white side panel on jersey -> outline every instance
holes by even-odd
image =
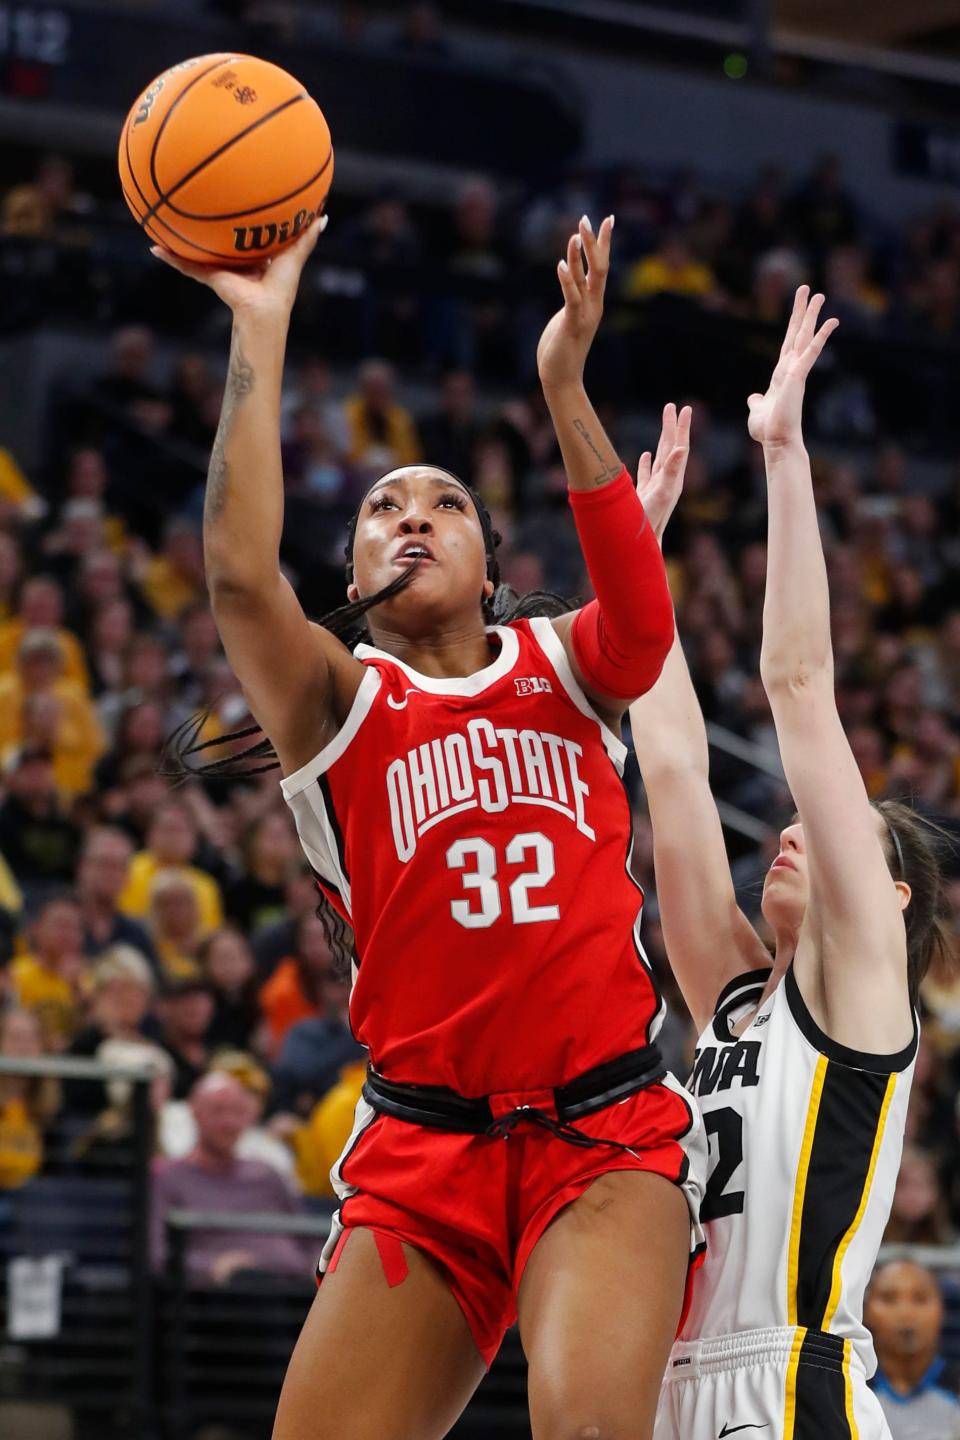
[[[281,791],[288,801],[312,784],[321,774],[329,769],[345,752],[368,715],[382,683],[380,672],[374,667],[368,667],[344,723],[331,741],[309,762],[289,776],[281,778]]]
[[[622,777],[627,749],[623,742],[601,718],[591,704],[575,678],[562,642],[549,619],[541,617],[529,620],[532,632],[540,648],[550,662],[564,690],[579,711],[598,725],[607,754]]]
[[[334,830],[319,779],[345,752],[370,712],[382,683],[382,677],[376,667],[369,667],[362,680],[345,722],[334,738],[307,764],[281,781],[282,792],[293,813],[302,848],[313,870],[339,892],[349,914],[351,905],[349,879],[343,870]]]
[[[377,1117],[377,1113],[361,1095],[356,1105],[353,1129],[341,1153],[330,1172],[330,1182],[341,1205],[352,1195],[357,1194],[357,1188],[346,1184],[342,1177],[342,1167],[358,1143],[363,1134]],[[321,1275],[325,1272],[344,1229],[340,1217],[340,1207],[332,1217],[331,1228],[319,1259],[318,1270]]]

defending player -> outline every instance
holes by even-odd
[[[275,1439],[400,1440],[444,1435],[462,1410],[517,1310],[527,1356],[533,1430],[538,1439],[609,1434],[648,1440],[663,1369],[681,1313],[700,1183],[689,1153],[703,1147],[699,1119],[685,1092],[665,1073],[654,1041],[662,1007],[634,933],[639,897],[625,866],[632,824],[621,776],[620,718],[627,702],[654,682],[673,639],[672,611],[660,551],[634,489],[583,392],[582,369],[601,316],[613,220],[594,233],[584,219],[558,270],[564,303],[541,337],[537,362],[570,480],[572,508],[598,599],[576,613],[489,626],[488,620],[537,612],[499,585],[494,536],[479,499],[451,474],[426,465],[398,469],[374,484],[357,513],[348,559],[349,603],[328,625],[371,640],[352,652],[327,628],[309,624],[277,563],[283,510],[278,409],[287,324],[312,234],[255,276],[174,267],[209,283],[235,313],[230,370],[206,496],[205,551],[213,609],[231,663],[284,771],[283,789],[324,892],[354,929],[359,960],[350,1009],[355,1034],[370,1048],[372,1066],[352,1138],[333,1174],[342,1205],[322,1261],[323,1281],[288,1371],[276,1422]]]
[[[668,956],[700,1034],[691,1087],[700,1099],[713,1164],[702,1207],[709,1248],[690,1312],[668,1366],[656,1427],[657,1440],[712,1440],[738,1432],[758,1440],[879,1440],[889,1432],[866,1382],[876,1365],[861,1307],[892,1201],[917,1043],[916,994],[936,943],[940,879],[929,837],[911,810],[888,802],[870,805],[835,706],[827,579],[800,419],[805,379],[836,322],[815,328],[823,297],[799,289],[781,355],[766,394],[750,396],[749,434],[764,446],[769,496],[769,548],[761,668],[798,817],[782,834],[780,853],[766,876],[762,905],[777,942],[774,962],[735,900],[719,819],[709,788],[706,731],[678,641],[655,688],[631,708],[632,727],[653,821],[657,889]],[[661,532],[678,497],[680,481],[646,465],[639,488],[650,520]],[[664,440],[674,438],[671,414]]]

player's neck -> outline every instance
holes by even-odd
[[[386,652],[424,676],[437,679],[458,678],[473,674],[491,664],[494,657],[485,627],[473,616],[468,622],[447,624],[432,634],[418,634],[415,638],[378,627],[371,627],[374,647]]]
[[[927,1372],[936,1359],[936,1351],[928,1349],[913,1355],[901,1356],[879,1353],[878,1356],[881,1368],[885,1377],[895,1391],[905,1394],[913,1390]]]

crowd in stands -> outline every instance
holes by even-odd
[[[225,661],[206,600],[199,522],[203,470],[218,418],[223,370],[198,341],[174,351],[149,326],[119,326],[100,370],[51,391],[44,462],[28,472],[9,448],[0,453],[0,1054],[62,1054],[151,1067],[155,1163],[154,1261],[164,1260],[163,1216],[172,1207],[294,1212],[331,1194],[327,1173],[349,1131],[364,1061],[347,1023],[348,990],[315,912],[316,894],[273,771],[242,781],[172,784],[161,772],[165,737],[200,710],[211,741],[250,721],[243,697]],[[740,323],[779,326],[798,280],[823,282],[846,331],[942,344],[938,383],[957,369],[949,346],[960,338],[960,213],[945,205],[896,230],[869,216],[831,158],[797,188],[770,167],[738,198],[713,192],[693,174],[659,185],[630,170],[607,178],[578,174],[516,215],[485,182],[467,186],[442,224],[426,226],[397,195],[382,196],[328,232],[315,263],[409,269],[435,261],[467,280],[507,284],[517,259],[548,274],[579,214],[616,212],[614,297],[673,304]],[[317,329],[333,309],[310,309],[283,399],[283,455],[289,517],[283,559],[311,615],[341,603],[346,523],[368,483],[390,467],[425,458],[472,481],[494,515],[508,584],[588,594],[549,418],[529,373],[536,311],[486,290],[447,306],[411,283],[351,301],[339,329]],[[870,795],[907,797],[943,828],[954,932],[960,957],[960,857],[948,840],[960,831],[960,468],[916,449],[916,435],[889,436],[873,404],[868,349],[861,374],[837,369],[813,399],[810,446],[830,577],[839,708]],[[741,899],[752,912],[788,806],[758,662],[766,556],[763,470],[752,446],[731,437],[707,387],[695,397],[694,450],[666,549],[681,631],[707,719],[757,748],[761,769],[718,749],[713,766],[717,794],[767,827],[763,843],[729,831]],[[960,978],[944,965],[925,984],[923,1037],[889,1239],[948,1243],[960,1228]],[[83,1157],[117,1141],[131,1126],[129,1085],[0,1079],[0,1190],[17,1188],[44,1169],[44,1138],[54,1114],[68,1118]],[[76,189],[67,163],[48,159],[33,182],[3,197],[0,227],[7,236],[81,235],[95,206]],[[200,1235],[191,1264],[212,1282],[249,1270],[309,1271],[309,1246],[290,1237]],[[671,1065],[684,1072],[693,1037],[667,970],[656,914],[649,827],[635,774],[635,868],[649,896],[643,937],[673,1004],[664,1039]],[[657,439],[639,404],[687,397],[660,393],[605,400],[604,417],[628,462]],[[917,1368],[898,1366],[895,1336],[886,1349],[891,1389]]]

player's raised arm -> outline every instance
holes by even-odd
[[[288,325],[302,269],[322,229],[322,222],[311,227],[294,245],[257,269],[240,272],[191,265],[159,249],[153,252],[178,271],[211,287],[234,313],[230,357],[220,421],[209,465],[203,524],[205,568],[212,608],[228,658],[260,726],[271,739],[285,771],[296,769],[315,755],[343,719],[363,669],[334,637],[309,623],[294,592],[280,568],[280,545],[283,522],[283,483],[280,448],[280,398]]]
[[[673,614],[662,556],[631,479],[606,435],[587,396],[582,379],[586,358],[601,321],[614,218],[605,218],[596,235],[585,216],[557,268],[564,305],[547,325],[537,347],[538,370],[566,468],[571,504],[584,556],[597,599],[573,615],[554,622],[574,670],[587,694],[609,714],[618,716],[630,700],[645,692],[659,675],[673,638]]]
[[[678,634],[656,684],[630,707],[631,730],[648,801],[653,832],[657,898],[668,958],[699,1033],[710,1022],[719,992],[735,975],[768,965],[770,959],[758,935],[737,905],[720,821],[709,783],[709,762],[706,729]],[[639,467],[638,494],[659,542],[680,494],[689,447],[690,410],[666,406],[657,456],[643,455]]]
[[[909,1043],[914,1025],[908,1000],[906,939],[902,910],[910,888],[893,883],[883,844],[884,823],[872,807],[840,721],[835,702],[828,584],[809,463],[802,436],[802,403],[807,376],[837,322],[830,319],[817,331],[817,321],[824,297],[799,289],[783,348],[766,394],[749,397],[749,431],[764,448],[769,508],[768,569],[761,654],[761,676],[771,704],[785,772],[799,814],[809,879],[809,901],[793,964],[807,1003],[833,1038],[861,1051],[895,1051]]]

